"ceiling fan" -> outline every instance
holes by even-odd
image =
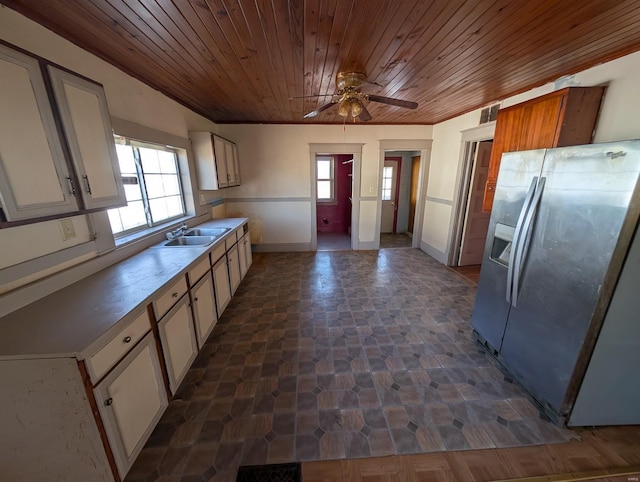
[[[336,81],[337,92],[334,94],[311,96],[304,97],[332,97],[332,101],[304,115],[304,118],[311,118],[315,116],[337,104],[338,106],[338,114],[346,118],[357,118],[362,121],[370,121],[372,118],[363,101],[371,101],[405,108],[412,109],[417,109],[418,103],[371,94],[362,93],[360,89],[362,85],[368,82],[366,74],[359,72],[341,72],[337,74]]]

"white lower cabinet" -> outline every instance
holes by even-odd
[[[190,309],[188,296],[184,296],[158,323],[158,327],[169,379],[170,391],[174,395],[185,376],[198,352],[194,326]]]
[[[192,288],[192,295],[198,343],[199,347],[203,347],[204,343],[216,324],[217,319],[213,284],[213,280],[210,271]]]
[[[233,295],[237,289],[241,281],[240,268],[238,249],[238,245],[236,243],[227,253],[228,264],[229,274],[229,278],[231,290],[231,294]]]
[[[222,316],[223,311],[231,300],[231,291],[229,279],[229,273],[227,267],[227,260],[225,255],[213,266],[213,273],[218,317]]]
[[[94,388],[95,397],[120,476],[124,477],[155,427],[168,404],[154,339],[150,332],[116,367],[113,371]]]
[[[238,249],[240,269],[240,274],[243,280],[248,270],[252,263],[252,255],[251,250],[250,235],[248,231],[238,242]]]

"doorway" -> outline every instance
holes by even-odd
[[[411,169],[410,192],[408,227],[408,233],[413,237],[415,222],[416,209],[418,197],[418,183],[420,168],[421,156],[413,156],[412,159]]]
[[[382,204],[380,233],[396,233],[397,226],[398,204],[400,172],[402,159],[401,157],[385,157],[382,178]]]
[[[350,154],[334,154],[330,155],[316,155],[315,169],[316,167],[316,223],[317,251],[350,250],[352,245],[351,238],[353,175],[353,162],[354,156]]]
[[[466,143],[466,165],[464,183],[462,191],[463,195],[459,213],[460,218],[456,258],[454,260],[454,266],[479,267],[482,262],[490,217],[490,213],[483,212],[482,204],[493,142],[491,139]]]

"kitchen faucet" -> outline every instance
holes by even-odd
[[[174,230],[170,231],[166,233],[166,236],[168,240],[172,240],[180,236],[183,236],[186,232],[188,228],[188,226],[184,222],[180,227]]]

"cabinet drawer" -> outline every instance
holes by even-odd
[[[244,234],[244,230],[243,226],[240,226],[240,227],[236,229],[236,234],[235,236],[238,241],[241,239]]]
[[[224,256],[226,252],[226,248],[225,243],[221,243],[221,244],[217,246],[214,250],[211,251],[211,265],[215,265],[219,259],[220,259]]]
[[[236,244],[237,240],[237,235],[235,231],[225,240],[226,249],[227,251]]]
[[[129,352],[132,347],[150,331],[151,325],[146,310],[121,329],[103,348],[86,360],[87,367],[91,380],[95,384],[110,369]]]
[[[155,315],[157,320],[160,320],[169,309],[186,293],[187,289],[186,280],[182,274],[179,279],[159,296],[153,303]]]
[[[210,268],[210,264],[209,257],[205,256],[198,264],[189,271],[189,277],[190,285],[193,286]]]

